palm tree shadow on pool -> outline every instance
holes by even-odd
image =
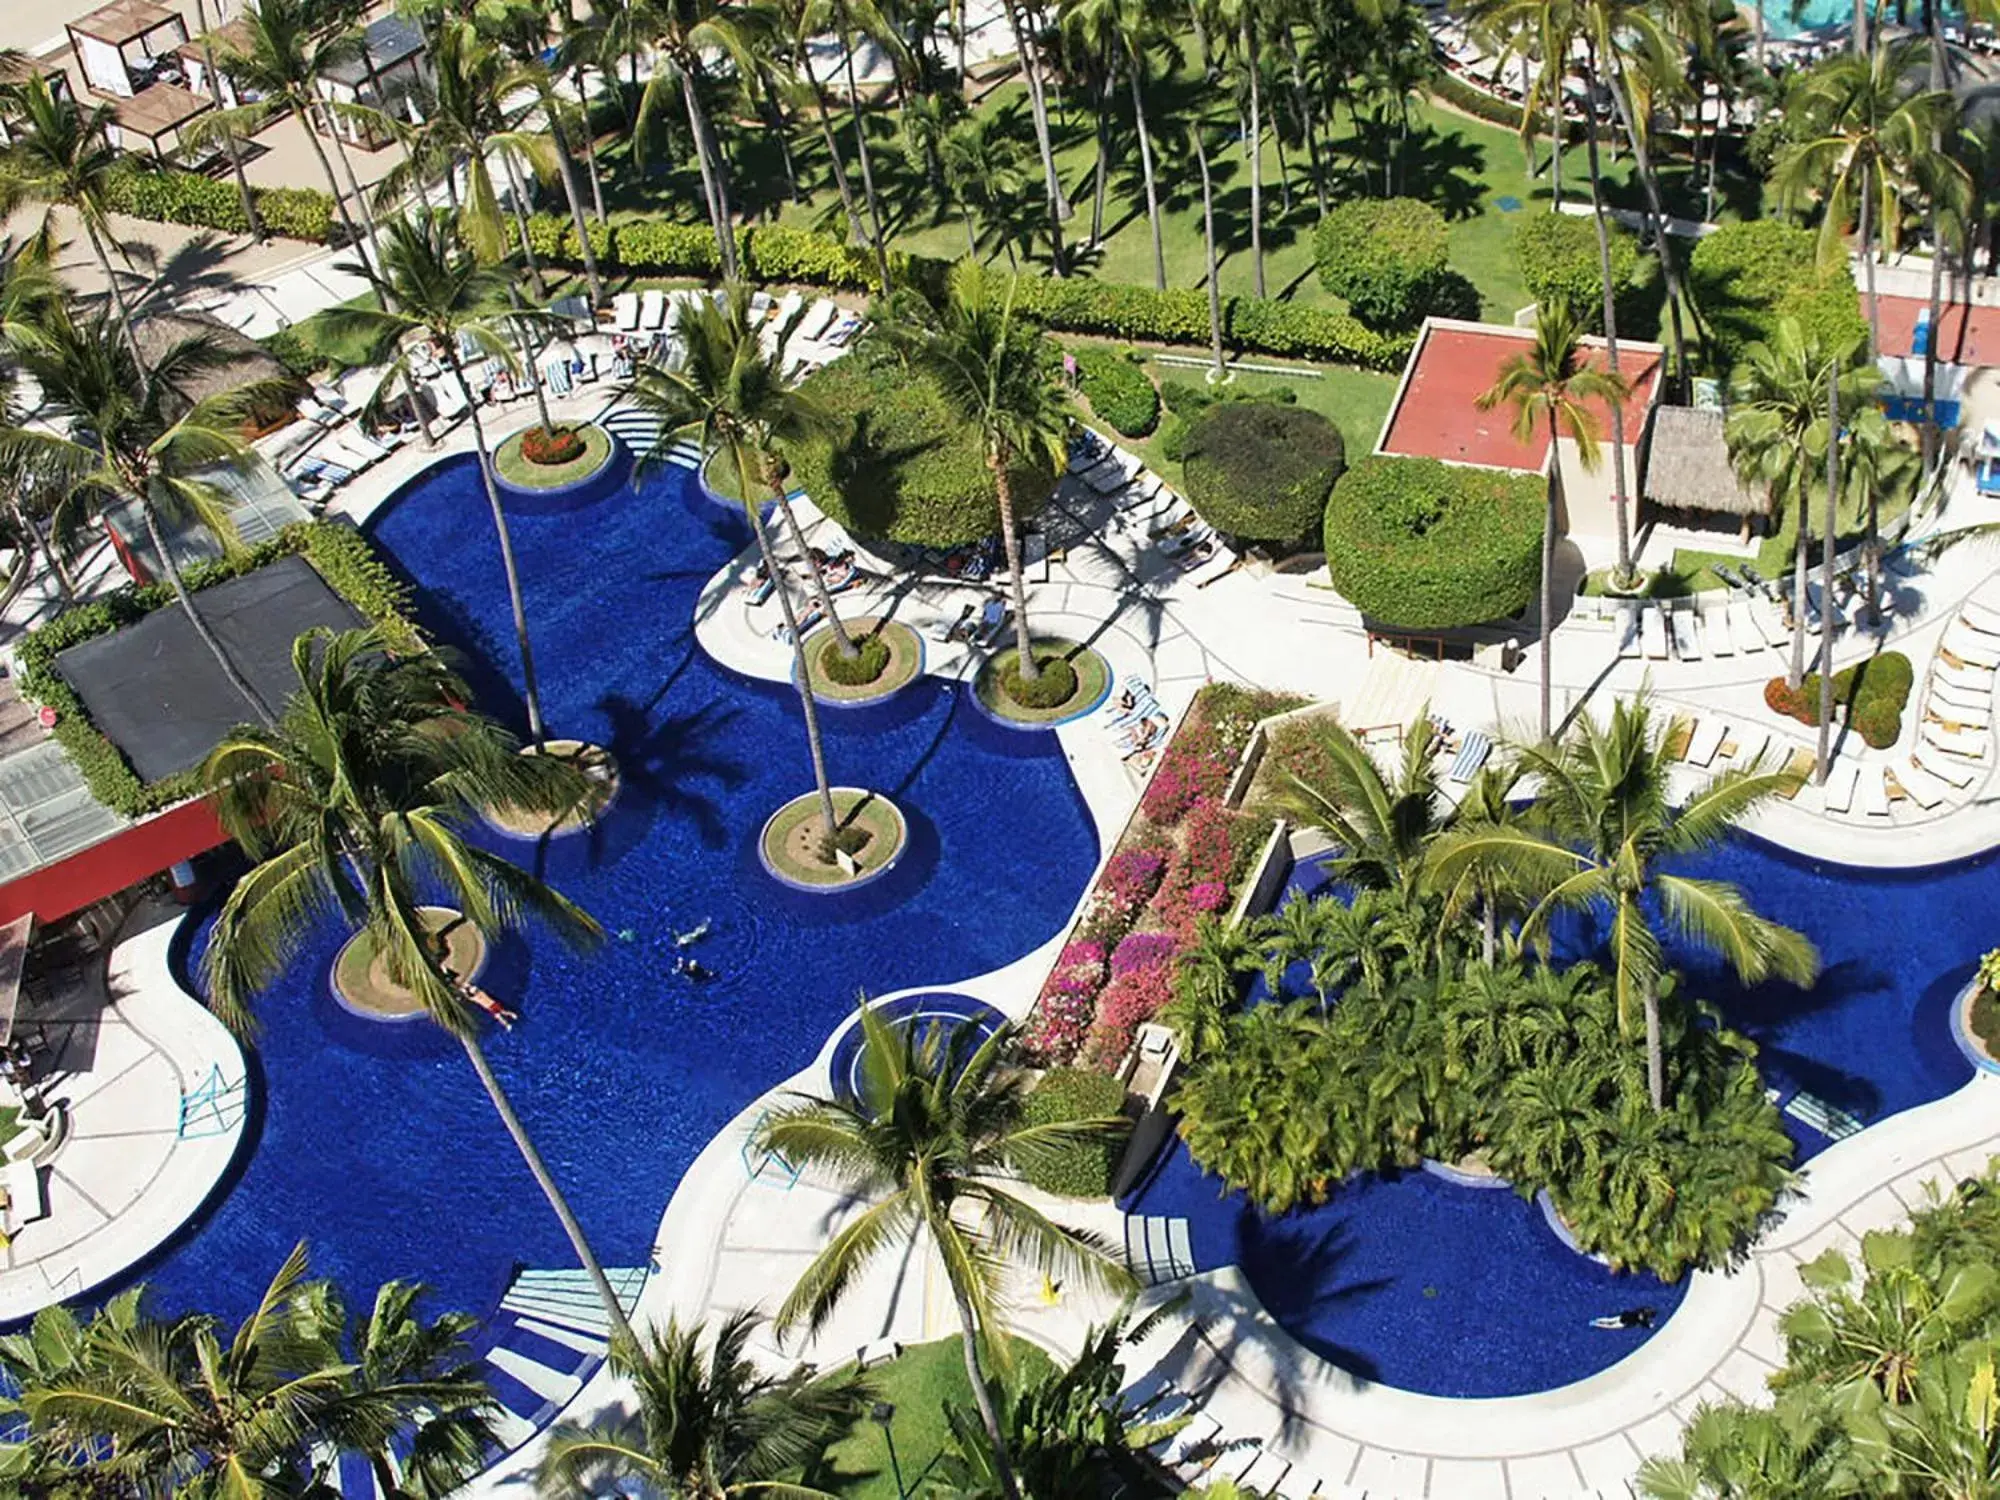
[[[1329,1341],[1315,1332],[1324,1316],[1338,1307],[1390,1288],[1390,1278],[1355,1279],[1343,1276],[1341,1268],[1355,1253],[1354,1233],[1346,1222],[1337,1222],[1322,1231],[1299,1223],[1273,1222],[1248,1207],[1238,1219],[1236,1260],[1246,1271],[1260,1264],[1270,1269],[1255,1278],[1266,1311],[1287,1330],[1300,1354],[1311,1354],[1362,1380],[1380,1380],[1380,1369],[1372,1355]],[[1282,1343],[1272,1351],[1281,1368],[1287,1357]],[[1290,1402],[1283,1402],[1288,1422],[1296,1415]]]

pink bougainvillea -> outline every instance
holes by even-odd
[[[1112,903],[1128,912],[1136,911],[1152,897],[1159,887],[1167,866],[1167,857],[1163,850],[1143,847],[1121,850],[1107,862],[1097,888],[1098,899]]]
[[[1062,1066],[1075,1059],[1090,1029],[1095,1009],[1095,993],[1045,991],[1023,1036],[1023,1045],[1032,1060],[1041,1066]]]
[[[1222,909],[1228,903],[1230,874],[1235,857],[1233,833],[1239,817],[1212,799],[1203,799],[1192,806],[1183,822],[1181,842],[1151,908],[1163,927],[1185,943],[1191,941],[1198,916]]]
[[[1133,932],[1121,941],[1111,955],[1110,972],[1114,980],[1135,970],[1156,967],[1172,962],[1180,946],[1172,934],[1161,931]]]

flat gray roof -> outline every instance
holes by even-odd
[[[398,15],[388,15],[370,24],[363,33],[361,48],[366,57],[352,57],[339,60],[326,69],[326,77],[351,87],[363,82],[371,73],[380,74],[422,51],[424,47],[422,33],[415,24]]]

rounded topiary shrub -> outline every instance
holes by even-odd
[[[1095,416],[1123,436],[1137,438],[1151,434],[1158,424],[1161,410],[1161,396],[1144,370],[1136,363],[1132,351],[1113,351],[1095,347],[1082,347],[1070,351],[1075,362],[1079,388]]]
[[[1339,429],[1322,414],[1306,409],[1259,402],[1235,401],[1212,404],[1190,423],[1183,441],[1184,482],[1188,499],[1205,522],[1223,533],[1253,541],[1292,544],[1308,537],[1322,514],[1330,491],[1345,469],[1344,443]]]
[[[1346,300],[1354,316],[1376,327],[1404,327],[1419,321],[1428,309],[1432,292],[1447,268],[1447,227],[1443,216],[1428,204],[1410,198],[1352,199],[1322,218],[1315,235],[1315,261],[1324,286]]]
[[[1820,257],[1818,236],[1812,231],[1777,219],[1765,219],[1726,224],[1696,242],[1689,261],[1689,278],[1694,297],[1708,323],[1717,358],[1724,370],[1733,365],[1751,343],[1769,340],[1784,317],[1798,318],[1805,333],[1833,343],[1861,335],[1865,325],[1853,276],[1844,258],[1828,264]]]
[[[1532,599],[1538,586],[1545,486],[1539,477],[1448,465],[1431,458],[1374,456],[1361,461],[1340,480],[1326,508],[1324,534],[1329,572],[1335,588],[1368,618],[1405,629],[1443,629],[1514,616]]]
[[[1592,219],[1554,212],[1522,218],[1514,234],[1514,254],[1529,292],[1538,306],[1565,301],[1592,330],[1602,330],[1602,268],[1595,225]],[[1636,240],[1629,231],[1613,226],[1609,236],[1614,300],[1628,296],[1636,284],[1639,264]]]
[[[996,489],[977,431],[951,413],[935,383],[883,351],[864,349],[828,365],[807,380],[803,388],[829,419],[825,432],[786,446],[794,483],[839,524],[860,537],[948,549],[994,535],[999,529]],[[1045,455],[1021,455],[1009,471],[1016,516],[1023,521],[1039,512],[1050,498],[1058,475]]]
[[[1000,658],[997,670],[1002,691],[1014,702],[1024,708],[1043,710],[1053,708],[1069,700],[1077,690],[1077,675],[1071,664],[1060,656],[1044,656],[1037,651],[1037,675],[1031,682],[1020,675],[1018,651],[1009,647]]]
[[[1100,1071],[1057,1067],[1046,1072],[1023,1102],[1024,1123],[1027,1127],[1120,1117],[1126,1090],[1122,1080]],[[1045,1191],[1072,1197],[1100,1197],[1109,1193],[1114,1172],[1123,1149],[1123,1134],[1108,1132],[1102,1139],[1074,1142],[1036,1152],[1018,1164],[1029,1183]]]
[[[831,681],[842,686],[857,687],[876,681],[887,667],[892,651],[887,641],[877,635],[870,635],[855,641],[857,652],[852,658],[840,654],[837,641],[829,633],[819,652],[818,669]]]

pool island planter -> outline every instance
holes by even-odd
[[[972,698],[981,713],[997,725],[1023,731],[1049,730],[1083,719],[1103,705],[1111,695],[1114,673],[1107,659],[1093,647],[1059,637],[1033,636],[1031,646],[1038,659],[1057,654],[1068,660],[1076,676],[1076,688],[1063,702],[1044,709],[1026,706],[1013,699],[1004,688],[1000,669],[1016,657],[1016,649],[1010,635],[1004,644],[991,649],[974,676]]]
[[[523,756],[544,755],[572,761],[590,784],[590,792],[582,804],[559,815],[507,806],[485,808],[482,815],[489,826],[509,837],[534,841],[582,832],[598,821],[614,802],[622,787],[622,775],[618,762],[608,749],[587,741],[561,738],[523,747],[518,753]]]
[[[388,977],[385,963],[366,927],[347,939],[337,952],[328,977],[329,990],[337,1004],[348,1013],[367,1021],[400,1024],[424,1018],[428,1013],[413,992]],[[417,909],[428,931],[447,934],[447,968],[467,983],[475,981],[484,968],[490,951],[485,936],[456,908],[426,905]]]
[[[512,508],[546,511],[579,508],[609,495],[622,468],[623,446],[614,434],[595,423],[574,423],[569,429],[584,437],[583,453],[565,463],[544,465],[527,460],[520,451],[528,434],[541,430],[537,421],[507,436],[493,451],[494,480],[504,502]]]
[[[851,686],[833,681],[823,666],[824,658],[835,651],[830,627],[815,629],[806,641],[805,657],[815,700],[825,706],[836,708],[862,708],[884,703],[922,676],[927,659],[922,637],[907,624],[881,616],[865,615],[841,621],[857,644],[870,637],[882,640],[888,646],[888,660],[882,672],[872,681]],[[798,669],[795,664],[792,675],[795,683]]]
[[[1953,1039],[1959,1050],[1976,1069],[1991,1074],[2000,1074],[2000,1059],[1975,1030],[1972,1023],[1972,1009],[1987,991],[1977,978],[1954,999],[1951,1012]]]
[[[859,829],[868,834],[868,843],[852,861],[852,873],[842,864],[824,865],[810,855],[811,829],[819,820],[819,794],[815,790],[791,799],[773,812],[759,832],[758,857],[766,874],[791,889],[815,895],[842,894],[868,885],[893,871],[909,843],[909,829],[902,812],[886,794],[855,787],[833,787],[834,813],[842,829]]]

